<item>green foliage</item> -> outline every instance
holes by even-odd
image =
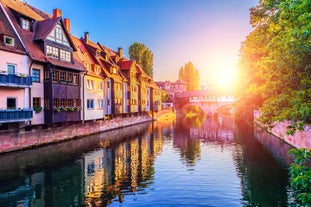
[[[153,77],[153,53],[145,45],[141,43],[135,42],[129,47],[129,51],[130,59],[132,60],[136,60],[137,63],[141,66],[144,71],[148,76]]]
[[[307,0],[298,0],[294,1],[290,0],[277,1],[273,0],[262,0],[257,7],[251,8],[251,23],[254,29],[242,44],[240,52],[239,74],[241,85],[237,89],[237,93],[240,99],[240,108],[247,105],[255,108],[259,108],[262,114],[260,121],[269,125],[276,121],[292,120],[292,124],[289,128],[288,133],[293,134],[297,130],[303,130],[305,124],[311,123],[311,43],[311,1]],[[251,105],[247,102],[252,101]]]
[[[290,152],[288,153],[294,155],[294,162],[291,166],[290,168],[291,182],[291,186],[295,189],[297,194],[297,198],[300,203],[305,206],[310,206],[311,204],[311,168],[305,165],[306,160],[311,158],[311,150],[309,149],[293,149],[289,151]]]
[[[185,64],[185,66],[180,68],[179,73],[179,79],[180,79],[188,83],[187,87],[187,91],[193,90],[197,90],[201,87],[199,87],[200,77],[199,71],[196,69],[195,68],[192,62],[188,62],[190,63]]]

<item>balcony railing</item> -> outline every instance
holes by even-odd
[[[20,76],[12,74],[0,74],[0,86],[17,87],[31,87],[32,83],[32,77],[30,76]]]
[[[29,121],[33,116],[33,110],[31,109],[23,109],[21,110],[0,110],[0,123],[7,123],[14,122]]]

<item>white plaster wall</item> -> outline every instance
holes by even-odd
[[[98,99],[104,99],[104,82],[102,79],[86,75],[84,81],[84,106],[83,108],[85,116],[85,120],[103,119],[105,114],[104,111],[105,105],[104,107],[100,109],[98,105]],[[94,101],[94,109],[87,109],[87,100],[89,99],[93,99]],[[87,79],[95,81],[94,82],[94,89],[88,89],[87,86]],[[100,80],[102,83],[102,90],[98,90],[97,87],[97,85]]]

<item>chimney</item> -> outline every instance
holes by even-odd
[[[85,32],[84,39],[87,44],[89,41],[89,33],[87,32]]]
[[[53,18],[57,18],[62,16],[62,14],[61,10],[60,10],[56,8],[56,9],[53,10]]]
[[[70,33],[70,19],[66,18],[64,20],[65,29],[66,28],[69,33]]]
[[[122,47],[120,47],[118,49],[118,53],[121,60],[123,57],[123,52]]]

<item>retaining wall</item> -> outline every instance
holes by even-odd
[[[287,128],[290,124],[289,120],[284,122],[277,122],[273,123],[274,127],[273,128],[268,130],[268,132],[274,135],[289,144],[297,148],[311,148],[311,127],[310,125],[306,125],[304,131],[298,131],[293,135],[288,135],[286,134]],[[259,111],[254,111],[254,119],[256,120],[260,115]],[[260,126],[262,124],[258,122],[257,122]]]
[[[79,137],[97,133],[110,130],[129,126],[145,122],[151,121],[154,119],[148,115],[140,115],[142,116],[125,117],[119,118],[115,118],[108,120],[92,121],[83,123],[67,124],[62,125],[64,126],[44,129],[35,129],[31,131],[24,131],[4,133],[0,133],[0,153],[14,151],[37,146],[55,143]]]

